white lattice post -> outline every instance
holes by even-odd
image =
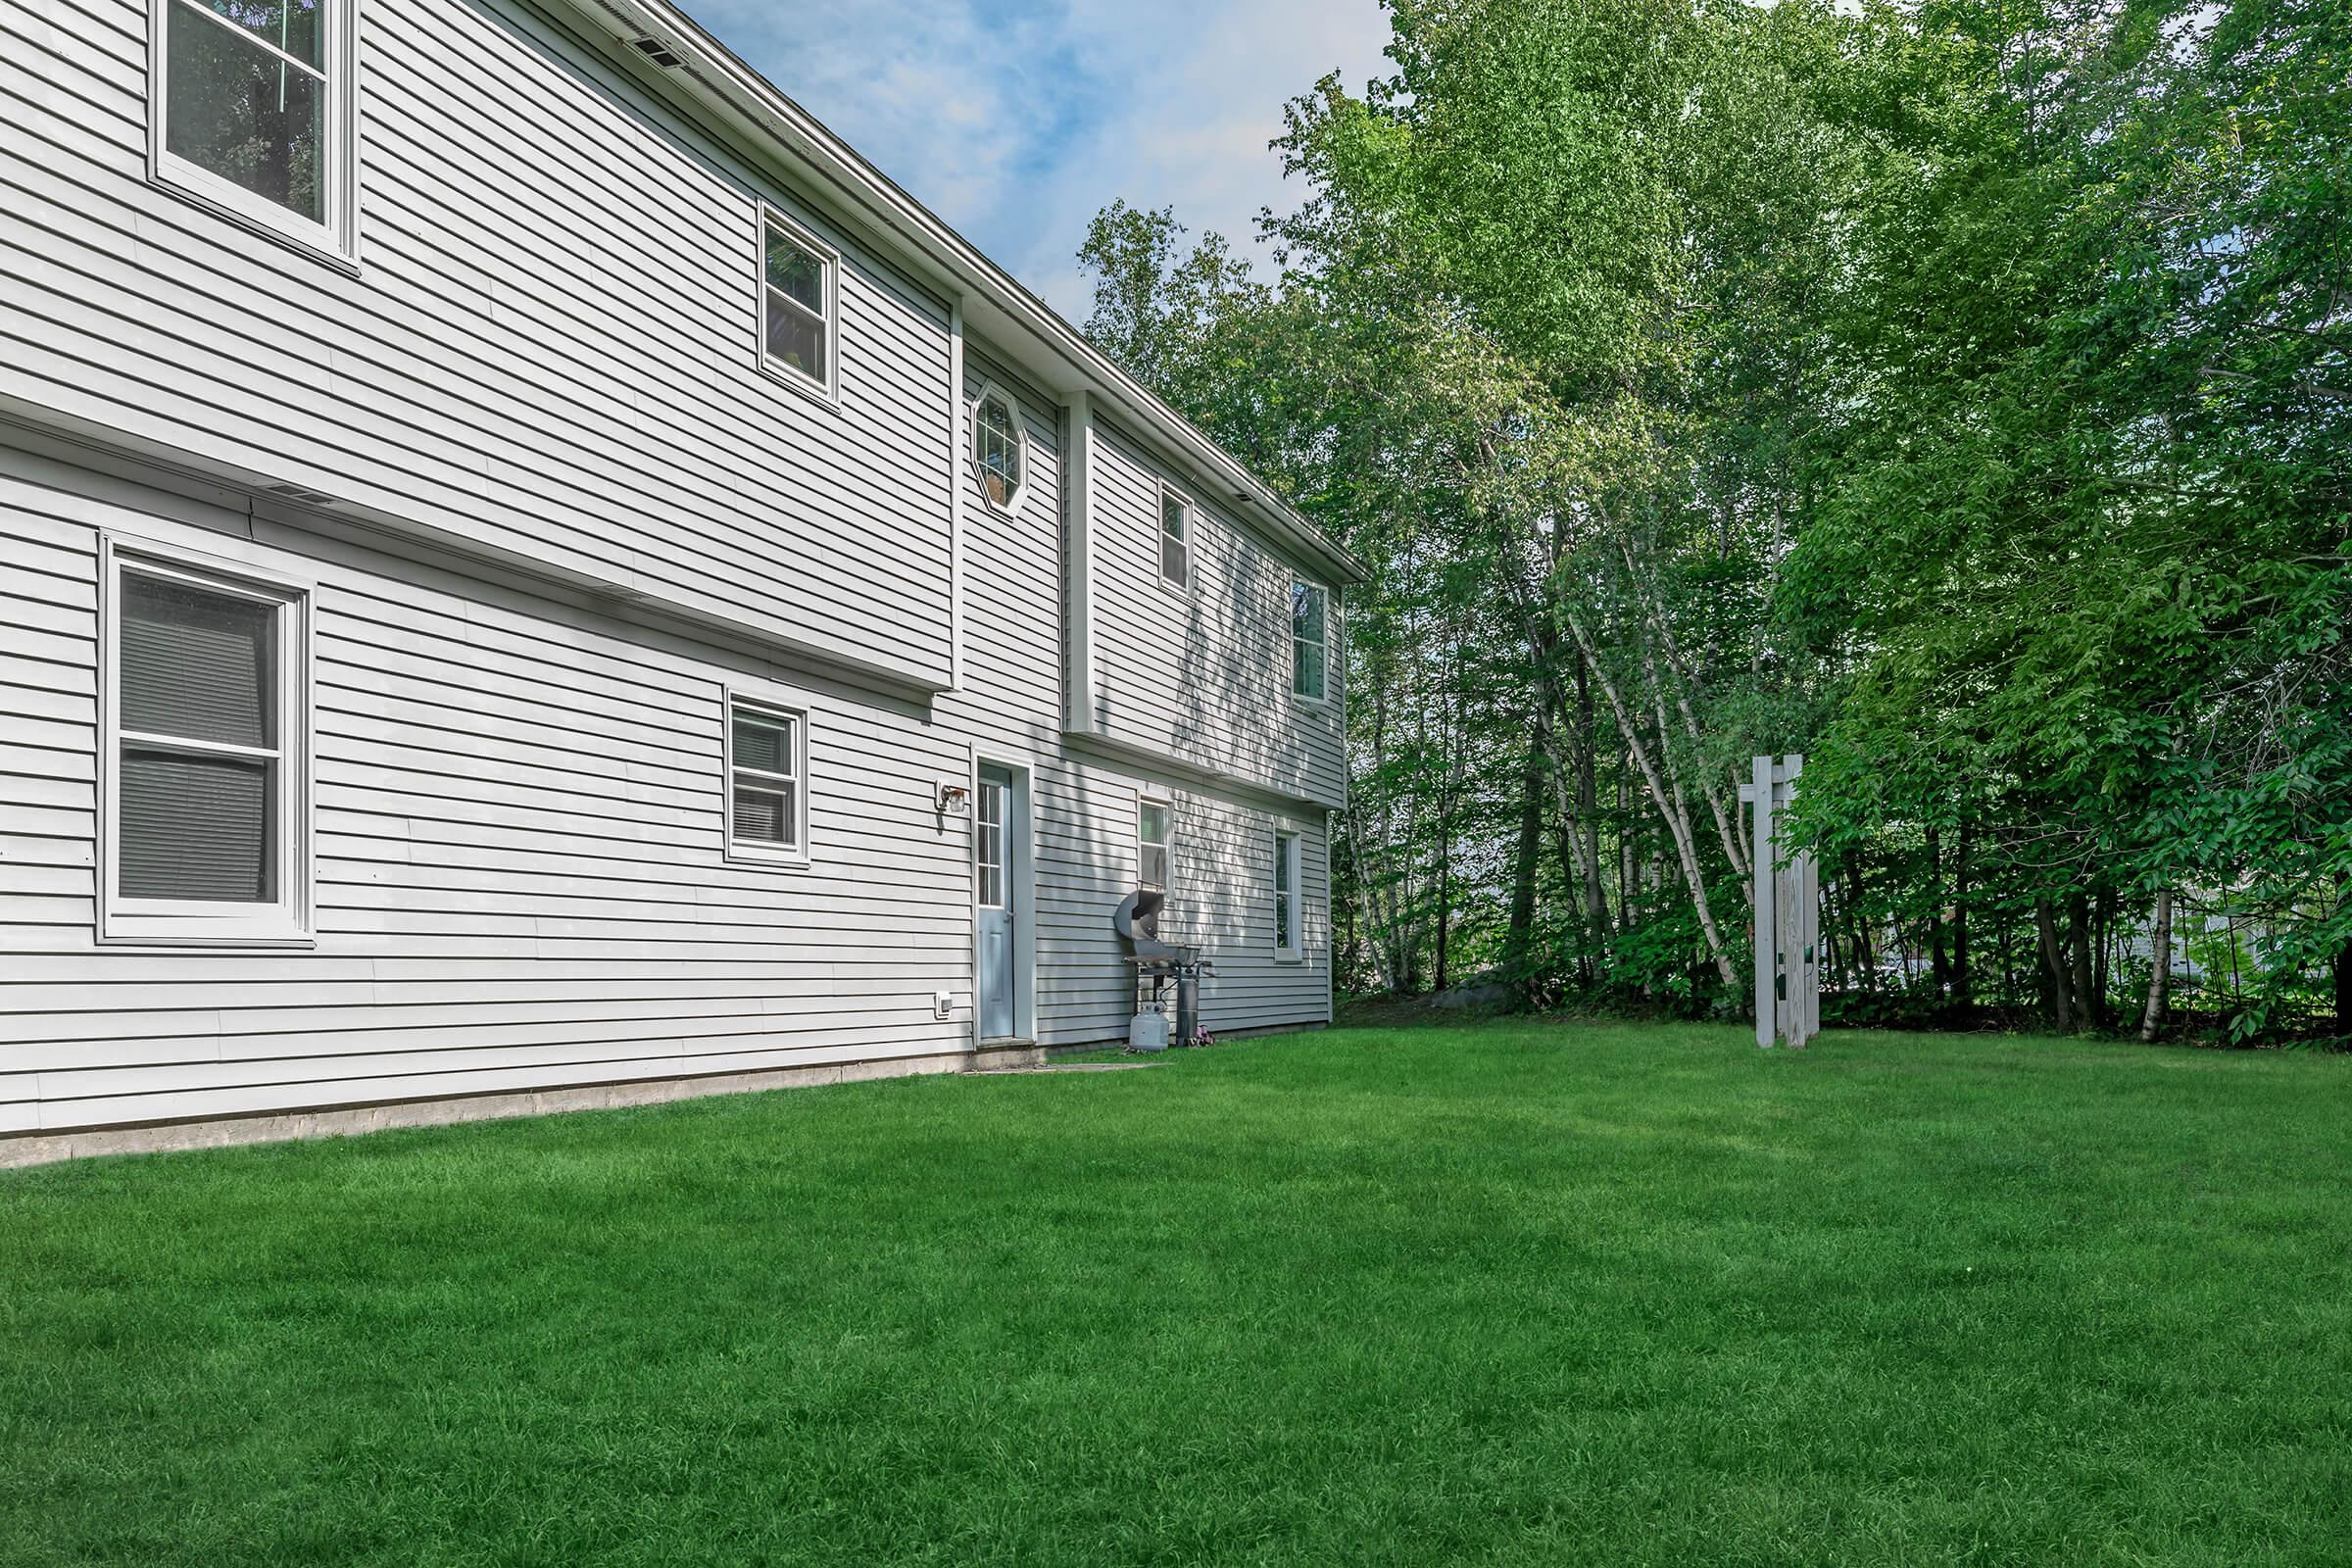
[[[1766,1049],[1783,1042],[1800,1049],[1819,1031],[1818,950],[1818,871],[1810,851],[1797,851],[1783,865],[1782,817],[1792,802],[1803,765],[1802,755],[1791,754],[1776,761],[1770,757],[1753,758],[1751,782],[1740,789],[1740,799],[1753,808],[1754,1000],[1758,1045]]]
[[[1760,756],[1753,758],[1751,786],[1745,792],[1753,806],[1753,853],[1754,1004],[1758,1046],[1768,1049],[1776,1043],[1777,961],[1774,864],[1776,835],[1774,817],[1775,794],[1772,759]]]

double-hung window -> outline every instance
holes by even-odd
[[[1277,958],[1290,959],[1301,956],[1300,906],[1301,872],[1299,833],[1285,829],[1275,833],[1273,893],[1274,948]]]
[[[1140,801],[1138,814],[1138,888],[1144,890],[1164,893],[1168,890],[1172,843],[1172,810],[1167,801],[1146,797]]]
[[[1291,592],[1292,690],[1296,697],[1319,702],[1326,696],[1328,655],[1327,614],[1327,591],[1321,586],[1295,580]]]
[[[1175,586],[1184,587],[1190,585],[1191,508],[1183,496],[1172,490],[1162,488],[1160,505],[1159,571],[1163,579]]]
[[[248,220],[309,244],[348,256],[354,250],[356,161],[355,149],[356,0],[152,0],[150,160],[156,177]]]
[[[837,257],[811,237],[770,212],[762,219],[762,360],[789,380],[829,398],[834,385],[834,326],[837,299]]]
[[[184,944],[303,941],[308,921],[307,595],[299,588],[113,550],[107,548],[103,704],[101,935],[108,939]]]
[[[730,853],[760,858],[799,860],[806,857],[806,716],[799,711],[729,699],[727,831]]]

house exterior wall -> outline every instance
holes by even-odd
[[[1063,733],[1060,678],[1065,637],[1059,562],[1064,512],[1063,428],[1047,398],[975,341],[965,351],[965,451],[974,404],[986,386],[1011,392],[1025,416],[1031,492],[1009,513],[992,507],[970,463],[964,465],[965,685],[939,702],[940,721],[970,735],[978,758],[1028,772],[1036,874],[1034,1036],[1050,1048],[1123,1038],[1132,1006],[1133,971],[1110,937],[1111,912],[1137,883],[1137,813],[1145,795],[1175,807],[1174,860],[1163,937],[1205,948],[1217,967],[1202,989],[1204,1015],[1218,1028],[1267,1028],[1328,1020],[1331,1001],[1324,814],[1306,803],[1275,804],[1133,756],[1097,753]],[[1298,957],[1277,958],[1274,946],[1273,836],[1279,826],[1300,832],[1307,918]],[[1242,555],[1231,545],[1202,566],[1203,591]],[[1220,706],[1233,732],[1245,722]],[[1228,671],[1247,655],[1217,661]],[[1105,461],[1098,445],[1098,490]]]
[[[1330,659],[1325,702],[1309,702],[1293,696],[1290,593],[1295,579],[1318,583],[1330,592],[1329,646],[1338,650],[1340,598],[1335,585],[1277,554],[1205,492],[1114,424],[1098,419],[1092,565],[1094,726],[1114,741],[1337,808],[1346,792],[1339,659]],[[1166,485],[1187,496],[1193,507],[1193,582],[1178,588],[1160,574],[1160,498]]]
[[[1341,798],[1335,633],[1333,707],[1301,712],[1288,703],[1288,562],[1238,518],[1202,505],[1193,604],[1151,599],[1158,481],[1185,471],[1106,421],[1085,487],[1062,472],[1071,409],[1012,353],[962,333],[959,315],[648,85],[638,68],[519,6],[368,0],[362,56],[362,254],[355,270],[289,248],[147,180],[144,6],[121,0],[0,7],[0,1135],[447,1101],[505,1104],[600,1086],[760,1083],[967,1064],[976,1053],[972,833],[936,796],[985,762],[1016,768],[1030,797],[1026,1039],[1053,1048],[1123,1039],[1134,991],[1109,916],[1137,881],[1137,802],[1150,794],[1175,810],[1168,935],[1210,951],[1205,1016],[1220,1031],[1321,1023],[1331,1007],[1325,808]],[[309,935],[248,952],[107,942],[101,934],[101,575],[109,540],[296,580],[310,588]],[[839,252],[839,400],[813,399],[758,366],[758,223],[774,206]],[[747,864],[724,841],[726,693],[808,712],[808,862]],[[1072,733],[1067,558],[1074,491],[1098,500],[1102,726]],[[971,398],[990,381],[1016,395],[1028,435],[1028,495],[1008,514],[990,507],[971,462]],[[1295,958],[1273,951],[1275,831],[1300,835],[1302,946]],[[324,492],[330,508],[271,498],[277,480]]]
[[[352,271],[254,232],[147,179],[147,5],[131,0],[48,0],[0,8],[0,395],[326,493],[353,511],[703,614],[747,633],[944,684],[949,661],[948,309],[865,255],[820,214],[666,109],[634,75],[528,10],[500,1],[367,0],[361,51],[361,264]],[[760,212],[765,202],[840,251],[838,404],[812,397],[760,364]]]
[[[0,676],[0,1130],[21,1131],[952,1054],[967,1049],[967,1025],[932,1018],[933,993],[970,991],[967,835],[932,810],[936,782],[963,771],[963,745],[912,704],[385,556],[0,449],[0,615],[12,630]],[[94,932],[97,541],[102,534],[305,579],[314,586],[312,713],[315,942],[299,950],[228,953],[100,945]],[[794,868],[730,860],[721,828],[724,691],[805,706],[809,717],[810,864]]]

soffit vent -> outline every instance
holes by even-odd
[[[289,483],[268,485],[269,493],[312,505],[329,505],[333,503],[332,496],[301,486]]]
[[[675,71],[682,65],[681,58],[659,39],[648,36],[631,39],[634,47],[661,69]]]

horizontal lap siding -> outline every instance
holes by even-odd
[[[622,74],[521,10],[431,0],[369,0],[362,42],[362,270],[357,278],[228,223],[145,181],[145,7],[51,0],[0,12],[0,392],[323,490],[346,500],[818,648],[935,678],[948,657],[947,318],[943,308],[855,250],[662,109]],[[838,408],[825,406],[759,368],[758,205],[764,195],[841,250]]]
[[[600,621],[596,617],[320,541],[317,554],[260,550],[254,563],[314,581],[315,950],[209,954],[94,943],[96,529],[109,522],[209,554],[258,549],[161,517],[203,520],[191,504],[156,496],[153,512],[124,512],[52,487],[67,470],[0,449],[0,623],[10,627],[0,667],[0,1130],[75,1126],[934,1054],[962,1049],[962,1026],[932,1020],[933,993],[970,989],[967,843],[931,809],[936,779],[961,770],[961,746],[915,707]],[[722,853],[721,695],[728,682],[808,707],[811,865],[793,869],[728,861]]]
[[[1277,965],[1272,961],[1272,816],[1255,808],[1068,749],[1061,732],[1060,466],[1055,410],[973,345],[967,347],[966,399],[991,381],[1017,394],[1027,422],[1034,494],[1009,517],[990,507],[965,462],[966,686],[938,706],[942,724],[969,735],[982,759],[1029,769],[1035,876],[1036,1036],[1044,1046],[1065,1047],[1124,1039],[1132,1009],[1133,971],[1109,923],[1116,905],[1136,886],[1136,803],[1147,790],[1177,802],[1177,917],[1196,926],[1220,971],[1203,992],[1211,1028],[1257,1028],[1319,1022],[1328,1018],[1328,933],[1322,918],[1321,824],[1307,824],[1304,857],[1312,906],[1306,962]]]
[[[1159,470],[1134,442],[1098,422],[1092,583],[1096,722],[1108,736],[1284,792],[1337,806],[1343,798],[1344,759],[1340,725],[1339,658],[1329,659],[1330,704],[1308,705],[1293,699],[1290,596],[1295,570],[1193,489],[1192,558],[1195,585],[1181,591],[1159,576]],[[1339,649],[1335,595],[1331,648]]]

